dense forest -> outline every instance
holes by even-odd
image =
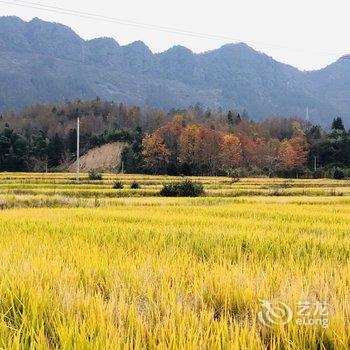
[[[161,110],[154,109],[142,110],[137,107],[103,101],[97,98],[91,101],[71,101],[58,105],[39,104],[28,107],[19,113],[6,113],[0,116],[0,171],[29,171],[62,170],[76,158],[76,120],[79,115],[81,122],[81,154],[94,147],[116,141],[121,141],[126,143],[122,158],[125,172],[134,173],[144,172],[157,174],[210,175],[248,176],[255,175],[298,177],[329,177],[342,178],[347,175],[350,167],[350,133],[345,130],[341,117],[335,118],[329,131],[296,118],[273,118],[263,121],[252,121],[246,113],[239,114],[235,111],[205,110],[199,105],[183,110],[173,110],[167,113]]]

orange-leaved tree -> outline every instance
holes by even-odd
[[[232,134],[228,134],[223,136],[221,147],[221,166],[222,170],[226,172],[230,170],[238,167],[242,165],[243,157],[242,149],[242,145],[238,137]]]
[[[307,145],[306,140],[302,137],[295,137],[288,140],[284,140],[281,145],[279,155],[280,160],[281,164],[285,170],[293,170],[297,171],[301,169],[305,166],[307,159]]]
[[[208,174],[214,175],[218,170],[220,162],[219,158],[221,141],[221,133],[211,129],[195,124],[189,124],[183,131],[180,138],[180,154],[179,159],[182,164],[188,166],[193,173]]]
[[[157,130],[157,134],[162,138],[168,150],[170,150],[171,154],[169,159],[170,163],[170,167],[167,168],[170,173],[179,173],[180,171],[179,161],[180,151],[180,141],[181,135],[184,129],[182,117],[180,116],[174,116],[171,122],[163,126]]]
[[[152,134],[149,134],[145,136],[142,142],[142,146],[143,150],[142,153],[144,161],[144,166],[146,170],[152,173],[166,173],[167,167],[168,161],[169,163],[170,152],[164,143],[164,140],[156,133]]]

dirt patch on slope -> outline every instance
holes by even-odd
[[[126,145],[126,143],[118,142],[114,142],[97,147],[89,150],[87,153],[80,157],[80,167],[81,171],[88,171],[94,169],[101,171],[110,171],[119,170],[121,167],[121,158],[122,152]],[[76,172],[76,161],[68,167],[68,172]]]

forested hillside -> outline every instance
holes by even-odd
[[[173,110],[168,113],[158,109],[147,109],[104,101],[97,98],[90,101],[77,101],[54,105],[45,104],[28,107],[18,114],[8,113],[1,115],[0,124],[0,170],[17,171],[29,170],[64,169],[76,159],[76,120],[79,115],[81,122],[81,154],[86,153],[89,149],[112,142],[122,142],[126,144],[122,157],[125,171],[130,173],[141,172],[160,174],[209,175],[227,175],[234,176],[252,175],[321,177],[326,176],[345,176],[350,165],[350,137],[343,124],[341,118],[335,118],[330,132],[326,132],[320,127],[295,118],[274,118],[263,121],[253,121],[233,110],[224,111],[206,110],[197,107],[186,110]]]

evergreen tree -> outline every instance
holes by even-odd
[[[77,133],[76,129],[70,129],[68,133],[67,142],[68,150],[70,154],[75,155],[76,155],[77,143]]]
[[[27,143],[24,137],[17,133],[7,124],[6,124],[4,129],[0,135],[0,166],[1,170],[12,171],[27,170],[28,162],[28,150]]]
[[[39,131],[38,133],[33,134],[32,139],[32,148],[31,153],[34,158],[41,160],[46,160],[47,155],[48,151],[48,140],[44,132],[43,131]]]
[[[228,124],[233,125],[234,125],[234,118],[233,114],[231,110],[230,109],[227,116]]]
[[[345,128],[341,117],[336,117],[333,121],[332,126],[332,130],[335,131],[345,131]]]
[[[48,163],[50,167],[55,167],[59,166],[62,162],[64,158],[64,145],[63,141],[60,136],[56,133],[52,140],[50,142],[48,146]]]

